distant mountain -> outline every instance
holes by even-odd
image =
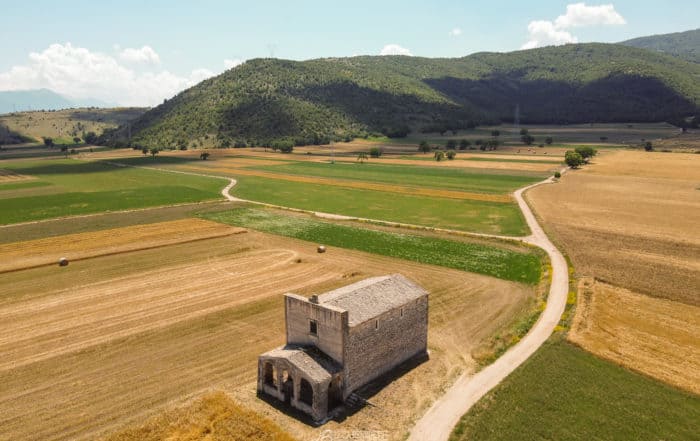
[[[258,145],[280,140],[301,145],[364,135],[369,132],[380,132],[390,136],[402,136],[411,131],[432,131],[472,127],[476,124],[512,121],[516,105],[520,110],[520,121],[524,123],[570,123],[674,120],[697,112],[700,101],[700,66],[664,54],[613,44],[577,44],[505,53],[480,53],[457,59],[436,59],[402,56],[371,56],[319,59],[300,62],[274,59],[256,59],[202,82],[147,112],[131,125],[132,141],[148,146],[175,146],[211,138],[221,145],[245,142]],[[112,141],[126,138],[126,129],[113,133]]]
[[[621,44],[665,53],[696,63],[700,63],[700,29],[690,31],[637,38],[623,42]]]
[[[84,107],[117,107],[95,99],[75,100],[70,99],[48,89],[37,89],[35,90],[9,91],[0,91],[0,114],[8,113],[17,111],[38,110],[57,110],[69,108]]]

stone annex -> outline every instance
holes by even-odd
[[[272,396],[308,414],[316,421],[325,420],[333,409],[342,404],[354,391],[411,358],[427,355],[428,303],[428,292],[401,275],[393,275],[370,278],[324,294],[308,298],[291,293],[285,294],[286,345],[260,355],[258,363],[258,393]]]

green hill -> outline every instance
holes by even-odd
[[[274,59],[255,59],[213,78],[204,81],[147,112],[132,124],[132,141],[146,146],[178,146],[196,142],[223,145],[245,142],[258,145],[281,139],[293,140],[298,145],[325,142],[330,137],[337,139],[379,132],[392,136],[401,136],[416,130],[431,131],[472,127],[479,124],[512,120],[516,105],[520,107],[521,123],[565,123],[669,120],[696,113],[700,99],[700,66],[666,55],[618,45],[602,44],[581,44],[506,53],[480,53],[457,59],[435,59],[400,56],[371,56],[319,59],[300,62]],[[124,139],[126,128],[116,133]]]
[[[700,63],[700,29],[690,31],[644,37],[634,39],[623,42],[621,44],[660,52],[675,56],[690,62]]]

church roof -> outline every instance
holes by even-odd
[[[322,294],[318,296],[318,303],[322,305],[330,305],[348,312],[349,325],[354,326],[379,316],[384,313],[402,306],[429,294],[423,289],[400,274],[369,278],[347,286]]]

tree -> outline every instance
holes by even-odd
[[[545,138],[545,142],[547,145],[551,145],[553,142],[553,138],[550,136]]]
[[[567,151],[565,154],[565,160],[566,164],[572,168],[577,168],[584,164],[584,159],[580,154],[575,151]]]
[[[377,147],[372,147],[369,152],[370,152],[370,156],[373,158],[379,158],[382,154],[383,153],[381,148]]]
[[[365,152],[360,152],[358,155],[357,160],[362,164],[369,158]]]
[[[449,140],[448,140],[446,144],[446,148],[449,150],[453,150],[456,148],[457,144],[457,143],[455,140],[451,139]]]
[[[644,150],[648,152],[653,151],[653,145],[651,141],[646,141],[644,144]]]
[[[597,154],[597,150],[589,146],[583,146],[575,148],[575,152],[581,155],[581,156],[586,163],[589,159]]]
[[[445,157],[444,151],[438,150],[434,152],[434,159],[439,162],[443,160]]]
[[[469,148],[470,143],[468,140],[464,139],[462,139],[459,144],[459,149],[461,150],[465,150],[468,146]]]
[[[44,145],[50,148],[55,146],[53,139],[50,137],[44,137],[43,139]]]
[[[93,144],[97,142],[98,138],[95,132],[91,131],[86,133],[83,136],[83,140],[84,140],[86,144]]]
[[[75,144],[79,144],[81,142],[81,138],[80,138],[76,136],[77,137],[73,137],[73,140]]]
[[[202,152],[200,155],[200,159],[203,160],[207,160],[210,155],[210,153],[208,152]]]
[[[526,133],[526,134],[521,136],[521,141],[526,145],[531,145],[534,143],[535,139],[534,137]]]
[[[160,154],[159,153],[159,149],[155,148],[151,148],[150,151],[150,153],[155,160],[156,155]]]
[[[144,146],[141,150],[141,151],[144,156],[148,155],[149,151],[149,149],[145,147]]]
[[[424,153],[424,154],[430,152],[431,148],[428,142],[424,140],[425,141],[421,141],[419,145],[418,150]]]
[[[499,137],[500,135],[500,131],[498,130],[492,130],[491,133],[492,136],[495,137]]]
[[[453,160],[456,156],[456,151],[454,150],[449,150],[446,152],[446,156],[448,160]]]

